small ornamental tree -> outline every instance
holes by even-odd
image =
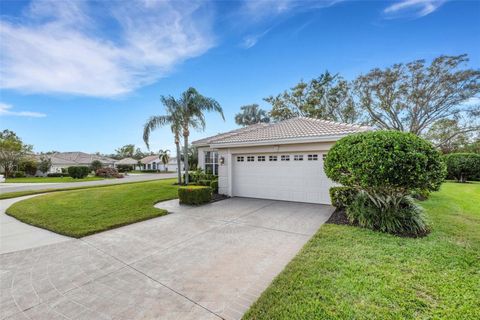
[[[91,162],[90,166],[91,170],[95,172],[99,169],[103,167],[103,165],[99,160],[95,160]]]
[[[31,158],[25,158],[21,160],[18,166],[18,170],[21,171],[25,172],[26,174],[30,176],[34,176],[36,174],[37,170],[37,164],[35,160]]]
[[[374,131],[347,136],[338,141],[329,151],[324,164],[325,172],[330,179],[343,185],[357,189],[369,202],[378,216],[370,215],[371,219],[383,221],[384,215],[393,215],[402,212],[402,217],[391,225],[398,224],[401,228],[395,228],[394,234],[400,229],[405,230],[411,230],[410,226],[405,226],[410,222],[415,223],[423,220],[414,213],[409,218],[405,218],[405,207],[411,207],[408,197],[414,190],[438,190],[445,176],[446,170],[440,154],[429,142],[413,134],[396,131]],[[383,226],[377,226],[374,228],[389,232],[393,230]],[[374,224],[364,224],[369,226]]]
[[[41,156],[38,165],[38,170],[44,174],[48,172],[52,166],[52,162],[50,158],[45,156]]]
[[[480,154],[470,153],[452,153],[444,156],[444,159],[447,166],[448,176],[449,178],[453,178],[460,182],[465,183],[469,179],[480,176]]]

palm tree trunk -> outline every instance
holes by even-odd
[[[186,131],[184,128],[184,158],[185,176],[185,185],[188,185],[189,181],[189,173],[188,154],[188,140],[189,136],[188,129]]]
[[[177,164],[177,173],[178,185],[180,185],[182,184],[181,171],[182,173],[181,166],[181,156],[180,143],[178,138],[176,138],[175,141],[176,148]]]

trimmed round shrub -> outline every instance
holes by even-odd
[[[470,153],[452,153],[444,156],[444,160],[446,164],[449,178],[453,178],[459,182],[463,183],[471,179],[480,177],[480,154]]]
[[[181,204],[195,205],[199,205],[201,204],[210,202],[212,197],[212,188],[205,186],[182,186],[184,187],[179,187],[178,192],[179,200]]]
[[[75,179],[81,179],[87,177],[90,171],[90,168],[86,166],[69,166],[67,170],[70,177],[74,178]]]
[[[445,177],[446,170],[440,154],[431,143],[413,134],[396,131],[374,131],[346,136],[338,141],[329,151],[324,163],[324,167],[327,177],[345,186],[355,187],[364,190],[381,191],[408,194],[408,190],[421,189],[434,191],[438,189]]]
[[[329,189],[330,197],[332,205],[338,208],[346,208],[352,203],[356,196],[358,192],[357,190],[351,187],[348,187],[341,186],[337,187],[332,187]]]
[[[213,193],[218,194],[218,180],[213,180],[212,182],[211,180],[210,186],[212,190]]]
[[[325,172],[330,179],[345,186],[353,188],[361,192],[362,196],[347,207],[347,213],[356,210],[355,218],[360,225],[377,230],[394,233],[404,233],[421,234],[425,225],[416,207],[410,205],[411,200],[410,196],[416,189],[425,192],[438,190],[446,174],[446,169],[440,154],[431,143],[413,134],[396,131],[373,131],[348,136],[341,139],[330,149],[324,163]],[[362,201],[368,198],[368,202]]]
[[[413,202],[410,197],[403,198],[397,208],[391,207],[385,210],[380,210],[365,193],[360,192],[346,210],[347,217],[352,224],[357,224],[362,227],[402,236],[419,237],[428,234],[429,230],[428,226],[425,220],[422,208]]]

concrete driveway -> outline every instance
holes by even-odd
[[[115,184],[119,184],[131,182],[149,181],[152,180],[163,179],[176,178],[178,174],[174,173],[157,173],[159,174],[151,173],[144,174],[130,174],[122,179],[109,179],[92,181],[80,182],[54,183],[0,183],[0,193],[14,192],[21,191],[41,190],[48,189],[68,188],[86,186],[108,185]]]
[[[334,209],[330,206],[241,198],[233,198],[211,204],[193,208],[178,206],[175,201],[159,204],[175,213],[168,215],[76,240],[71,240],[27,250],[1,255],[1,318],[18,319],[238,319],[316,231],[328,218]]]

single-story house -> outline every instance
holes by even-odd
[[[141,164],[136,166],[136,170],[144,171],[145,170],[171,171],[177,172],[178,168],[177,163],[177,158],[172,156],[166,166],[163,164],[158,155],[151,155],[143,158],[140,161]],[[181,162],[181,170],[185,169],[184,168],[183,166],[183,162]]]
[[[128,165],[132,167],[132,168],[136,168],[138,166],[139,160],[134,159],[129,157],[119,160],[115,161],[114,166],[116,169],[118,165]]]
[[[104,167],[114,167],[115,160],[110,158],[94,154],[90,154],[82,152],[57,152],[59,153],[36,155],[37,160],[40,160],[41,157],[46,157],[51,159],[52,165],[48,173],[61,173],[63,168],[65,169],[71,166],[90,166],[93,161],[97,160],[101,162]]]
[[[302,117],[298,117],[275,123],[260,123],[192,142],[198,151],[199,167],[206,172],[210,172],[219,176],[219,193],[231,196],[258,198],[324,204],[330,204],[329,188],[335,184],[326,176],[323,167],[323,160],[329,150],[336,141],[349,134],[371,130],[370,127],[328,121]]]

